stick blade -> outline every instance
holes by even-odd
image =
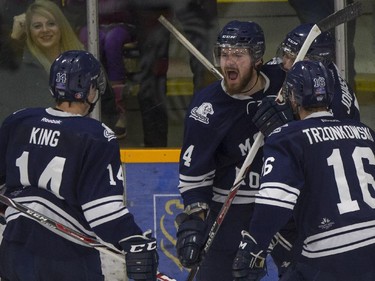
[[[319,28],[321,32],[324,32],[329,30],[341,24],[352,20],[358,17],[362,14],[362,3],[358,1],[355,1],[344,8],[336,12],[325,18],[316,24]]]

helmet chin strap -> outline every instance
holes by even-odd
[[[255,82],[251,88],[250,86],[250,89],[244,91],[238,92],[241,94],[249,92],[255,87],[258,81],[259,77],[259,73],[257,73],[257,77]]]
[[[94,109],[96,105],[97,101],[93,103],[90,103],[89,101],[85,101],[89,104],[89,109],[87,114],[84,116],[86,116],[93,112]]]
[[[97,98],[96,99],[94,102],[90,102],[88,99],[88,96],[87,96],[85,101],[88,105],[89,103],[89,108],[88,113],[84,116],[86,116],[93,112],[94,109],[96,105],[100,98],[100,93],[99,95],[98,91],[96,91],[95,94]]]
[[[295,118],[295,120],[301,120],[300,113],[301,107],[300,105],[296,105],[294,109],[293,108],[292,106],[293,112],[293,114]]]
[[[250,89],[242,91],[239,93],[241,94],[250,92],[253,88],[257,85],[260,74],[260,68],[259,70],[260,66],[258,65],[256,65],[256,63],[253,63],[253,66],[256,71],[257,76],[256,79],[255,83],[250,87]],[[258,61],[259,61],[258,59],[257,63]]]
[[[97,100],[93,102],[89,102],[87,98],[86,101],[89,105],[89,109],[87,114],[84,116],[86,116],[93,112],[94,109],[96,105],[99,100],[99,97]]]

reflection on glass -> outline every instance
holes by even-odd
[[[102,62],[106,69],[112,92],[107,100],[102,101],[102,120],[118,133],[121,148],[138,147],[180,147],[182,143],[183,125],[185,115],[191,98],[195,91],[216,80],[157,20],[160,15],[164,15],[208,59],[213,63],[213,50],[218,30],[231,19],[252,20],[260,23],[265,33],[266,43],[265,61],[276,55],[277,48],[286,34],[300,23],[296,10],[286,1],[230,1],[226,0],[210,1],[201,1],[204,6],[184,5],[185,1],[159,1],[116,0],[108,1],[98,0],[100,29],[99,46]],[[33,1],[15,1],[7,0],[1,8],[1,28],[0,77],[2,88],[0,107],[0,121],[12,112],[26,106],[49,106],[51,102],[48,90],[48,77],[41,58],[36,59],[37,49],[29,50],[32,45],[31,29],[27,29],[25,14],[28,7]],[[374,121],[375,37],[374,2],[369,0],[364,0],[364,15],[357,19],[355,25],[354,48],[350,46],[349,51],[355,51],[354,67],[356,74],[355,79],[348,78],[356,92],[359,101],[362,121],[375,129]],[[87,41],[85,1],[55,1],[82,44],[73,47],[61,45],[61,50],[68,48],[83,48]],[[68,30],[63,19],[56,11],[39,12],[39,16],[55,21],[59,29]],[[46,22],[45,30],[49,28]]]
[[[19,109],[26,107],[47,107],[53,104],[52,96],[49,93],[48,82],[49,68],[54,59],[63,51],[70,49],[83,49],[82,45],[79,41],[69,23],[57,5],[49,1],[44,1],[39,3],[34,3],[24,9],[23,13],[15,15],[13,25],[9,22],[3,24],[4,30],[8,27],[12,26],[8,33],[2,34],[2,40],[13,47],[13,51],[5,58],[3,53],[1,68],[0,83],[6,91],[6,95],[3,95],[1,101],[1,114],[0,119],[3,120],[6,116]]]
[[[68,50],[83,50],[84,46],[77,36],[76,31],[82,23],[67,20],[75,18],[73,12],[85,13],[85,9],[69,9],[59,1],[60,6],[51,1],[38,1],[31,3],[28,7],[26,2],[20,14],[15,14],[20,11],[18,5],[16,10],[10,3],[3,7],[3,11],[9,14],[13,13],[13,22],[5,22],[11,18],[1,16],[4,20],[2,26],[4,31],[2,38],[6,52],[1,52],[0,77],[0,82],[6,90],[6,95],[2,96],[0,107],[0,120],[15,111],[27,107],[50,107],[54,102],[49,91],[49,71],[51,64],[61,52]],[[112,91],[106,91],[101,100],[103,121],[114,129],[116,115],[115,100]]]

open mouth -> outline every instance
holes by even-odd
[[[40,39],[43,41],[48,41],[52,39],[54,37],[51,35],[43,35],[45,36],[41,36]]]
[[[230,70],[226,71],[228,79],[231,80],[236,80],[238,77],[238,72],[233,70]]]

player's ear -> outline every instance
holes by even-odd
[[[98,95],[97,90],[94,84],[91,84],[90,87],[89,92],[87,98],[88,101],[92,103],[93,102],[96,100],[96,96]]]
[[[259,60],[255,63],[254,67],[256,71],[260,71],[261,68],[263,64],[263,58],[262,58],[258,59]]]

